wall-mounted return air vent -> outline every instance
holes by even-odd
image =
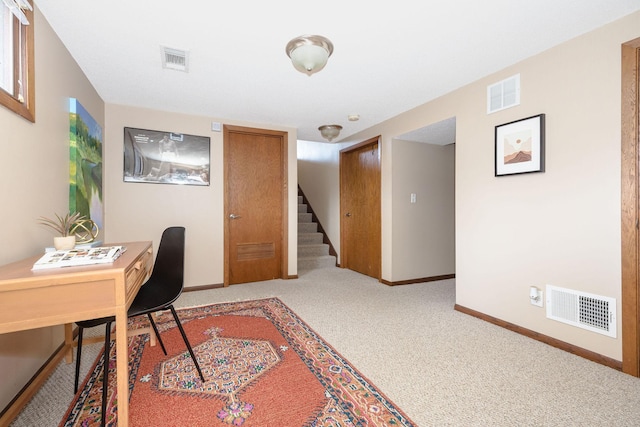
[[[583,292],[547,285],[546,288],[546,313],[548,318],[615,338],[616,336],[616,301],[614,298],[599,296]]]
[[[163,68],[176,70],[181,71],[188,72],[188,53],[187,51],[170,48],[162,46],[161,47],[162,64]]]
[[[521,104],[520,103],[520,75],[518,74],[487,87],[487,114],[495,112]]]

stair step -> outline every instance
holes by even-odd
[[[312,213],[298,213],[298,222],[301,223],[311,223],[312,221]]]
[[[299,231],[298,236],[298,243],[299,245],[304,244],[322,244],[323,242],[323,234],[318,232],[304,233],[300,233]]]
[[[306,213],[308,212],[306,204],[303,204],[299,203],[298,206],[298,213]]]
[[[314,233],[318,231],[318,224],[314,222],[310,222],[300,223],[299,221],[298,226],[298,233]]]
[[[312,257],[310,256],[318,257],[322,256],[329,255],[329,244],[306,244],[304,245],[298,245],[298,256],[301,257]]]
[[[301,204],[304,202],[303,197],[304,196],[298,196],[298,203]]]
[[[307,257],[298,258],[298,271],[310,270],[322,268],[336,268],[336,256],[326,255],[326,256],[314,257]]]

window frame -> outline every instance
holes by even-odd
[[[21,81],[23,85],[24,101],[22,102],[15,96],[0,87],[0,104],[17,114],[30,121],[35,123],[35,96],[34,25],[34,11],[22,9],[29,22],[29,25],[22,25],[14,15],[13,36],[14,71],[14,93],[19,93],[18,87]],[[28,1],[33,7],[32,1]],[[24,41],[20,46],[20,40]]]

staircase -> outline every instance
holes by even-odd
[[[308,205],[304,203],[304,197],[301,195],[298,196],[298,271],[312,270],[314,269],[336,267],[336,257],[329,254],[330,245],[323,242],[324,240],[324,234],[318,231],[318,223],[313,221],[313,213],[308,211]]]

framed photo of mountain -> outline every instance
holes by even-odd
[[[545,166],[545,113],[500,125],[495,127],[495,177],[499,176],[537,172],[544,172]]]

